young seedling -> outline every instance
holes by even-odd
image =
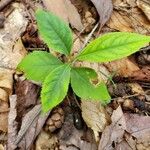
[[[63,100],[67,94],[69,83],[75,93],[75,94],[83,99],[88,99],[100,101],[104,104],[109,103],[111,99],[106,86],[104,82],[98,80],[98,75],[93,69],[84,67],[75,67],[75,62],[79,60],[80,61],[96,62],[101,63],[116,60],[130,55],[134,53],[150,41],[150,37],[142,35],[136,33],[116,32],[106,34],[94,40],[89,44],[76,56],[72,58],[71,51],[73,43],[71,30],[70,30],[69,26],[56,16],[53,14],[39,9],[36,13],[36,18],[39,32],[41,37],[51,50],[52,50],[65,55],[68,60],[64,63],[60,60],[50,53],[42,51],[35,51],[26,56],[20,63],[17,68],[25,73],[25,75],[28,79],[40,82],[42,83],[41,99],[42,103],[42,108],[44,112],[46,112],[53,108],[63,101]]]

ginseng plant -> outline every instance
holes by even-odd
[[[105,105],[110,102],[111,98],[108,92],[107,87],[103,81],[99,81],[96,71],[91,68],[83,67],[76,67],[76,62],[81,61],[94,62],[101,63],[108,62],[126,57],[134,53],[144,46],[150,42],[150,36],[141,35],[136,33],[118,32],[114,32],[105,34],[99,37],[91,42],[81,50],[78,54],[73,57],[71,53],[73,43],[73,39],[71,30],[68,25],[59,18],[52,13],[41,10],[37,10],[36,17],[39,33],[44,42],[46,43],[50,50],[50,52],[42,51],[34,51],[27,55],[19,64],[17,68],[18,70],[23,71],[27,79],[36,81],[42,83],[41,97],[42,107],[43,112],[46,112],[53,108],[63,101],[67,93],[70,84],[73,90],[76,95],[84,100],[88,99],[93,100],[99,101]],[[52,54],[55,52],[62,54],[66,57],[65,62],[63,62]]]

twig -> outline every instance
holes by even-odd
[[[120,97],[114,98],[110,100],[116,100],[120,98],[125,99],[132,98],[130,97],[135,97],[140,95],[144,95],[145,96],[150,90],[145,91],[147,92],[141,93],[139,95],[139,93],[131,95]]]
[[[4,10],[4,7],[8,6],[7,5],[13,1],[15,0],[3,0],[1,1],[0,2],[0,12],[3,8]]]
[[[99,24],[99,21],[94,27],[85,40],[85,41],[83,45],[83,49],[85,47],[91,38],[93,34],[97,28]]]

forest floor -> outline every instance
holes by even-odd
[[[0,150],[13,150],[17,149],[22,150],[114,150],[150,150],[150,46],[148,45],[142,48],[136,53],[128,57],[115,61],[101,64],[97,63],[81,63],[82,65],[91,67],[96,70],[99,74],[106,82],[112,99],[110,103],[106,106],[101,105],[101,103],[90,100],[81,100],[70,89],[67,96],[61,104],[49,112],[45,115],[41,115],[40,110],[41,106],[40,101],[40,96],[41,86],[33,81],[27,80],[22,73],[16,71],[17,64],[29,53],[36,50],[49,51],[48,47],[41,39],[38,32],[35,16],[36,9],[40,8],[52,12],[57,15],[69,24],[72,30],[74,39],[73,50],[74,55],[89,42],[97,37],[109,32],[119,31],[122,32],[134,32],[146,35],[150,35],[150,0],[57,0],[1,0],[0,3],[0,90]]]

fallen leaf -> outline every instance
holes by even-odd
[[[149,66],[145,66],[147,67],[144,67],[140,70],[134,71],[131,76],[130,76],[132,80],[139,81],[141,81],[150,82],[150,67]]]
[[[13,75],[14,71],[8,69],[2,68],[0,66],[0,88],[6,89],[4,90],[9,94],[13,93],[12,92],[13,80]]]
[[[32,106],[36,105],[39,94],[39,91],[40,87],[27,80],[23,80],[25,81],[18,81],[16,84],[15,88],[15,92],[17,96],[17,118],[21,123],[22,118],[25,114],[28,108],[32,107]]]
[[[150,117],[148,116],[140,116],[136,114],[123,113],[121,107],[119,106],[113,113],[112,118],[111,116],[112,121],[111,125],[106,127],[103,133],[102,134],[101,140],[99,144],[99,150],[112,149],[114,148],[119,150],[119,148],[124,149],[127,145],[131,148],[126,148],[135,150],[136,149],[138,144],[141,143],[147,143],[147,148],[150,147],[150,143],[149,145],[150,139]]]
[[[118,0],[114,0],[113,2],[114,6],[114,9],[111,17],[107,24],[107,26],[111,28],[112,29],[118,30],[124,32],[122,31],[129,32],[136,32],[142,34],[149,34],[150,30],[149,21],[145,15],[143,13],[138,7],[135,2],[135,0],[122,1]]]
[[[81,104],[82,114],[82,116],[88,127],[90,127],[94,132],[96,140],[98,141],[99,137],[98,139],[99,132],[103,132],[104,128],[109,124],[110,120],[110,119],[105,109],[101,104],[100,102],[91,101],[85,100],[83,100]]]
[[[4,148],[2,144],[0,144],[0,150],[4,150]]]
[[[94,5],[96,8],[100,17],[100,24],[102,28],[104,25],[109,19],[111,15],[113,8],[112,1],[110,0],[91,0]]]
[[[7,102],[8,100],[8,95],[6,91],[4,89],[0,88],[0,100]]]
[[[8,116],[8,134],[7,149],[9,150],[13,150],[17,147],[15,143],[14,145],[14,143],[16,139],[17,133],[17,129],[18,123],[16,121],[17,113],[16,108],[17,100],[17,96],[15,95],[11,95],[9,99],[10,99],[10,110]]]
[[[40,115],[41,109],[41,105],[36,105],[35,107],[26,114],[22,120],[22,124],[20,129],[16,138],[15,144],[19,147],[23,149],[26,147],[28,149],[30,149],[35,139],[40,132],[49,114],[49,113],[45,115]]]
[[[73,126],[71,131],[71,135],[68,139],[64,139],[64,140],[60,137],[62,136],[58,136],[59,144],[60,146],[58,147],[62,150],[71,150],[75,149],[74,150],[78,149],[85,150],[96,150],[97,148],[97,147],[96,143],[94,139],[92,139],[93,136],[92,133],[88,133],[91,135],[89,135],[91,138],[89,141],[83,140],[82,138],[86,133],[82,130],[78,130]]]
[[[25,55],[26,53],[26,52],[20,39],[19,39],[22,33],[26,30],[26,25],[27,27],[28,21],[26,17],[25,19],[26,10],[25,12],[25,7],[23,7],[20,3],[20,7],[16,7],[12,13],[8,16],[7,21],[4,28],[0,30],[0,54],[1,52],[0,59],[0,67],[8,68],[13,69],[15,69],[17,65]],[[16,21],[17,20],[19,21]]]
[[[143,11],[149,20],[150,22],[150,1],[148,0],[137,0],[136,3],[137,1],[137,6]]]
[[[118,11],[114,10],[110,19],[107,23],[107,24],[110,28],[115,29],[119,31],[126,32],[132,32],[134,31],[134,27],[133,29],[130,18],[126,15],[122,13],[121,13]]]
[[[102,134],[101,140],[100,141],[98,150],[104,150],[117,148],[117,146],[120,147],[119,145],[122,144],[124,145],[123,141],[126,142],[128,141],[125,141],[123,135],[124,137],[126,126],[126,121],[121,108],[120,106],[115,110],[114,111],[111,118],[112,120],[112,122],[110,126],[107,126]],[[134,146],[135,143],[132,144],[134,145],[129,145],[134,149],[135,145]],[[123,147],[122,145],[121,147]]]
[[[137,65],[127,58],[123,58],[123,59],[118,60],[110,62],[111,63],[105,63],[105,64],[110,72],[115,73],[117,74],[114,74],[120,76],[125,77],[130,77],[132,75],[134,71],[137,71],[141,69],[137,66]]]
[[[51,133],[48,134],[47,132],[43,131],[42,130],[37,138],[35,146],[36,144],[36,146],[35,150],[41,150],[46,149],[55,150],[55,148],[56,148],[58,144],[58,140],[56,136],[54,135],[49,134]]]
[[[84,28],[83,27],[80,16],[76,8],[70,1],[71,0],[43,0],[43,2],[48,11],[52,12],[64,20],[68,23],[70,23],[72,27],[78,29],[76,30],[80,31]]]

